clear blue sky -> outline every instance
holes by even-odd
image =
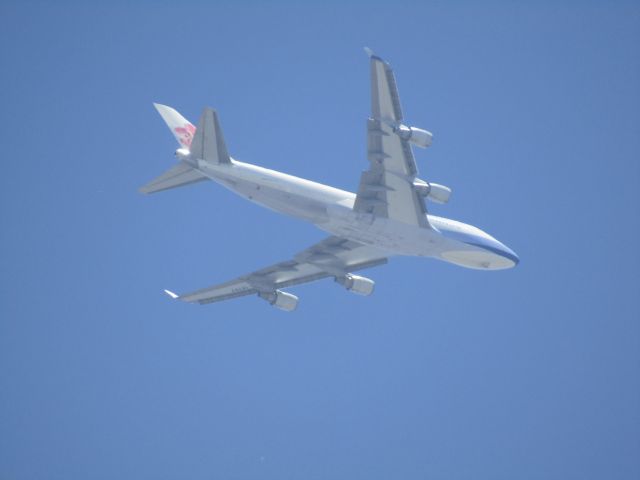
[[[218,5],[163,2],[93,8],[79,3],[4,2],[0,8],[0,129],[3,149],[0,188],[0,479],[428,479],[640,479],[640,7],[638,2],[479,2],[374,3],[269,4],[232,2]],[[369,110],[367,44],[395,68],[406,118],[435,134],[434,146],[416,153],[422,177],[453,187],[451,204],[431,207],[434,213],[475,224],[513,248],[522,258],[516,270],[480,273],[431,260],[401,258],[369,272],[378,287],[372,298],[354,297],[328,280],[291,290],[302,298],[298,311],[287,315],[252,297],[204,307],[171,302],[161,289],[185,291],[213,284],[291,256],[325,235],[310,225],[260,208],[211,183],[145,197],[136,188],[173,165],[174,140],[151,105],[155,101],[170,104],[195,121],[205,104],[218,109],[231,155],[239,159],[352,190],[365,166],[365,123]]]

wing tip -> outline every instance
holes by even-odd
[[[165,294],[172,298],[173,299],[177,299],[180,297],[177,294],[167,289],[164,289]]]
[[[365,46],[364,49],[365,52],[370,59],[370,60],[375,61],[379,61],[386,65],[388,65],[388,63],[383,59],[379,56],[375,54],[371,48]]]

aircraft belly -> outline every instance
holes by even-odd
[[[303,195],[278,189],[242,179],[223,177],[218,177],[214,179],[231,190],[253,202],[277,212],[292,216],[316,223],[321,223],[327,220],[326,206],[323,203]]]
[[[499,270],[513,267],[515,262],[504,257],[488,251],[477,248],[469,247],[462,247],[445,250],[440,254],[440,258],[445,261],[451,263],[468,268],[483,270]]]
[[[472,268],[504,268],[495,256],[446,239],[436,230],[359,212],[353,211],[353,198],[347,198],[337,201],[333,198],[323,198],[322,192],[303,188],[292,182],[274,183],[273,179],[255,173],[225,168],[206,171],[212,179],[229,189],[255,203],[278,212],[309,221],[328,233],[362,243],[395,255],[434,257],[453,263]]]
[[[439,254],[442,241],[438,233],[433,230],[384,218],[377,218],[369,214],[358,213],[349,208],[342,207],[338,205],[333,205],[328,208],[330,220],[324,224],[318,226],[322,229],[332,234],[372,246],[396,255],[419,256],[435,256]]]

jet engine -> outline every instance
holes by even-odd
[[[373,293],[375,282],[368,278],[351,274],[348,274],[343,277],[337,277],[336,281],[346,288],[349,291],[360,295],[367,296]]]
[[[394,132],[403,139],[408,141],[413,144],[421,148],[425,148],[429,147],[432,143],[433,136],[431,132],[421,129],[414,127],[409,127],[402,124],[394,128]]]
[[[414,188],[420,195],[427,198],[435,203],[444,204],[448,202],[452,191],[450,188],[439,184],[426,182],[420,179],[414,179]]]
[[[273,306],[285,311],[292,311],[296,309],[299,300],[297,296],[280,290],[276,290],[275,292],[264,294],[260,294],[260,297],[266,300]]]

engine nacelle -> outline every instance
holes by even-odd
[[[346,288],[349,291],[360,295],[367,296],[373,293],[375,282],[368,278],[351,274],[348,274],[343,277],[336,278],[336,281]]]
[[[409,127],[405,125],[400,125],[393,130],[403,139],[406,140],[415,145],[421,148],[427,148],[432,144],[433,136],[431,132],[419,128],[413,127]]]
[[[271,293],[265,294],[260,294],[260,297],[266,300],[273,306],[285,311],[292,311],[296,309],[299,300],[297,296],[280,290],[275,290],[277,291]]]
[[[448,187],[434,183],[428,183],[419,179],[414,179],[414,188],[420,195],[436,203],[443,204],[448,203],[452,190]]]
[[[449,200],[452,190],[448,187],[438,184],[434,183],[430,183],[431,189],[427,198],[430,200],[440,204],[446,204]]]

